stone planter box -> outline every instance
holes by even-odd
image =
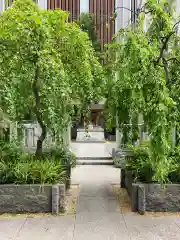
[[[165,185],[155,184],[152,183],[148,184],[136,183],[138,184],[132,184],[132,192],[136,193],[132,195],[133,197],[131,200],[136,208],[133,209],[137,211],[141,214],[145,214],[145,211],[156,212],[180,212],[180,184],[169,184]]]
[[[114,157],[122,155],[126,157],[130,157],[134,156],[134,154],[132,150],[128,149],[121,149],[115,150],[115,148],[113,148],[112,151],[112,157]]]
[[[135,179],[134,175],[132,171],[129,171],[125,169],[121,169],[121,188],[126,188],[130,198],[132,198],[132,186],[134,182],[135,184]]]
[[[0,185],[0,213],[50,213],[57,214],[65,211],[65,184],[49,185],[42,185],[34,184],[32,185]]]
[[[68,190],[70,189],[71,181],[71,168],[70,166],[67,170],[67,177],[68,177],[65,182],[65,189]]]
[[[137,211],[141,214],[143,214],[147,211],[148,212],[180,212],[180,184],[167,184],[162,186],[162,185],[154,183],[149,183],[145,184],[141,183],[135,183],[135,180],[132,172],[124,170],[122,170],[121,177],[121,186],[125,188],[126,188],[131,200],[131,205],[132,211]]]
[[[123,155],[127,156],[125,157],[130,157],[134,156],[134,154],[132,150],[128,149],[122,149],[121,151]]]
[[[121,168],[121,163],[116,161],[114,161],[114,166],[117,168]]]

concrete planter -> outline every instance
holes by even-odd
[[[143,214],[147,211],[152,212],[180,212],[180,184],[167,184],[162,186],[162,185],[154,183],[149,183],[145,184],[141,183],[135,183],[135,179],[132,172],[131,171],[123,170],[121,174],[121,186],[127,189],[129,195],[131,200],[131,205],[132,211],[137,211],[141,214]]]
[[[120,168],[124,168],[125,167],[125,163],[126,159],[125,161],[125,156],[120,154],[120,155],[113,158],[114,164],[115,167]]]
[[[117,168],[121,168],[121,163],[116,161],[114,161],[114,166]]]
[[[132,171],[127,171],[126,169],[125,174],[125,186],[130,197],[131,198],[132,198],[131,194],[132,196],[132,185],[135,181],[135,179],[134,175]]]
[[[63,184],[51,185],[43,185],[35,184],[33,185],[0,185],[0,213],[27,213],[25,212],[32,213],[46,213],[50,212],[54,214],[57,214],[65,211],[65,185]]]
[[[134,156],[134,154],[132,150],[128,149],[121,149],[115,150],[115,148],[113,148],[112,151],[112,157],[121,156],[122,155],[126,157],[130,157]]]
[[[132,192],[136,192],[133,197],[135,198],[131,199],[135,204],[137,209],[136,210],[140,212],[138,213],[144,214],[146,210],[147,211],[154,212],[180,212],[180,184],[170,184],[164,185],[149,183],[151,184],[144,184],[140,183],[136,184],[132,184]]]
[[[69,190],[70,189],[71,181],[71,167],[69,167],[67,171],[67,178],[65,182],[65,186],[66,190]]]
[[[130,157],[134,156],[134,154],[132,150],[128,149],[122,149],[121,151],[123,155],[127,156],[125,157]]]

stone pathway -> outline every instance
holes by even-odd
[[[112,154],[112,148],[115,148],[116,144],[115,142],[99,143],[85,143],[71,142],[71,150],[76,153],[77,158],[90,158],[88,159],[95,158],[111,158]]]
[[[112,190],[111,184],[119,184],[119,169],[114,168],[111,166],[78,166],[73,170],[72,177],[72,184],[80,184],[80,195],[78,201],[76,216],[61,216],[59,217],[47,216],[35,218],[14,217],[0,218],[0,240],[83,240],[162,240],[180,240],[180,218],[176,216],[159,217],[147,216],[141,216],[130,212],[123,214],[120,213],[118,204]]]

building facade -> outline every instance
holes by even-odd
[[[135,22],[136,18],[135,12],[142,7],[146,0],[33,0],[43,9],[49,9],[53,10],[56,9],[60,9],[71,12],[70,13],[69,21],[73,21],[79,19],[81,13],[90,13],[94,15],[95,19],[95,24],[97,37],[100,41],[103,49],[104,44],[110,43],[112,38],[121,28],[125,28],[129,26],[133,22]],[[103,102],[101,103],[92,105],[92,121],[94,125],[100,125],[103,127],[104,123],[102,124],[98,122],[98,118],[100,121],[101,115],[102,110],[103,112]],[[10,7],[13,1],[14,0],[0,0],[0,11],[3,11]],[[180,14],[180,0],[169,0],[170,3],[173,4],[179,14]],[[146,19],[145,30],[147,30],[148,26],[148,16]],[[117,14],[116,18],[113,18],[115,11]]]
[[[135,21],[135,14],[132,13],[141,8],[146,1],[147,0],[31,0],[38,4],[41,8],[46,9],[61,9],[70,12],[70,21],[77,20],[82,12],[89,13],[93,14],[95,18],[95,24],[97,36],[101,43],[102,47],[106,44],[111,42],[111,40],[115,33],[119,31],[119,29],[127,27],[130,23]],[[12,5],[13,0],[0,0],[0,11],[3,11]],[[180,0],[167,0],[174,5],[178,13],[180,13]],[[116,11],[117,15],[117,19],[113,19],[113,16]],[[144,27],[147,28],[147,26]]]

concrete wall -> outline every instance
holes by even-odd
[[[0,0],[0,11],[4,11],[5,10],[5,6],[4,1],[6,0]]]
[[[116,20],[115,27],[115,32],[117,32],[122,28],[124,28],[128,26],[129,24],[129,22],[131,18],[131,11],[127,10],[130,9],[131,9],[131,0],[116,0],[116,11],[118,15]],[[124,9],[127,8],[129,9]]]
[[[87,13],[89,12],[89,0],[80,0],[80,13],[84,12]]]
[[[38,0],[38,5],[43,9],[47,9],[47,1],[49,0]]]

